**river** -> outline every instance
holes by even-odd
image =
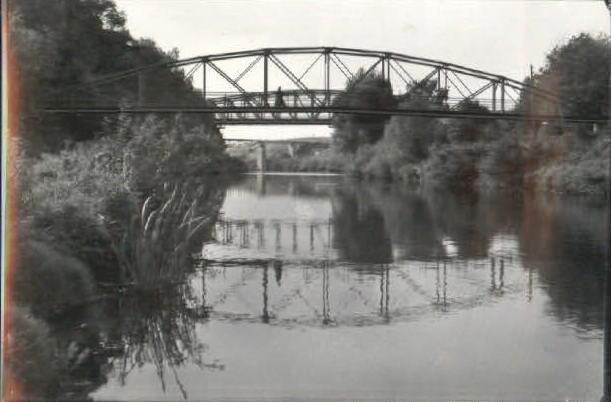
[[[199,264],[177,296],[148,301],[161,309],[159,322],[148,318],[151,310],[125,307],[122,314],[150,332],[134,341],[133,349],[118,354],[107,369],[108,381],[90,395],[97,400],[391,400],[600,400],[603,390],[604,276],[607,266],[609,210],[584,200],[537,194],[464,194],[408,189],[397,185],[354,182],[341,176],[246,176],[226,188],[220,219],[213,228],[213,240],[203,245]]]

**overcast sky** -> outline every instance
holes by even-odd
[[[597,0],[529,0],[329,0],[325,1],[285,0],[250,1],[242,0],[116,0],[117,6],[127,14],[127,25],[133,36],[152,38],[163,49],[179,48],[181,57],[186,57],[267,47],[327,46],[350,47],[394,52],[447,61],[522,80],[529,72],[530,63],[537,69],[543,65],[546,52],[578,32],[609,33],[610,16],[603,1]],[[328,133],[327,127],[303,127],[274,130],[264,127],[251,128],[229,127],[223,130],[225,136],[240,137],[252,132],[263,139],[272,136],[286,137]]]

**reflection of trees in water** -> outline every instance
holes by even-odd
[[[334,234],[334,246],[338,251],[340,258],[353,262],[368,263],[387,263],[392,261],[392,253],[391,244],[382,214],[378,209],[365,200],[366,195],[342,188],[335,192],[333,196]]]
[[[520,247],[524,265],[537,270],[539,280],[550,297],[550,313],[561,321],[573,323],[580,329],[602,328],[604,313],[603,300],[606,270],[609,270],[608,250],[609,214],[605,207],[590,205],[583,200],[563,200],[554,196],[543,197],[530,194],[524,197]]]
[[[335,228],[339,237],[337,245],[341,248],[356,242],[350,238],[358,236],[357,232],[363,232],[363,241],[360,245],[361,252],[366,254],[368,248],[379,249],[384,243],[389,250],[385,252],[390,256],[390,242],[401,250],[397,258],[431,259],[447,257],[444,245],[445,239],[451,239],[457,248],[458,257],[467,259],[487,256],[491,234],[499,228],[488,221],[496,222],[497,217],[491,217],[491,208],[487,209],[488,202],[480,202],[479,197],[472,194],[461,194],[426,192],[418,192],[395,184],[373,183],[355,183],[334,193],[335,225],[344,227]],[[376,262],[387,262],[390,260],[377,260]]]
[[[245,177],[238,183],[232,187],[232,189],[246,191],[263,195],[286,195],[299,196],[300,198],[321,197],[328,197],[331,186],[338,183],[338,178],[333,176],[329,177],[321,176],[323,177],[301,176],[297,175],[293,176],[265,176],[267,175],[255,176],[251,175]]]
[[[447,256],[443,242],[448,239],[456,246],[458,259],[470,259],[488,257],[494,235],[515,233],[523,266],[537,269],[537,279],[550,297],[550,313],[562,321],[572,323],[583,329],[602,328],[603,315],[604,271],[610,267],[606,257],[608,222],[605,208],[590,205],[584,200],[562,200],[558,198],[508,193],[496,194],[463,194],[407,189],[397,185],[377,183],[353,183],[333,192],[334,216],[334,244],[341,257],[353,262],[373,263],[388,262],[392,259],[392,244],[396,251],[395,259],[432,259]]]
[[[407,191],[400,186],[386,185],[380,184],[359,189],[368,193],[368,199],[376,208],[380,210],[391,239],[395,246],[399,246],[402,254],[396,257],[400,258],[432,259],[445,256],[442,243],[443,237],[435,223],[436,217],[427,200],[416,193]]]

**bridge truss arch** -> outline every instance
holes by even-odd
[[[72,94],[64,99],[71,99],[72,105],[60,104],[50,105],[46,110],[54,112],[164,112],[213,113],[217,122],[224,125],[241,124],[329,124],[334,113],[417,115],[436,117],[530,119],[546,120],[550,116],[560,117],[560,100],[556,94],[508,77],[452,63],[391,52],[337,47],[282,47],[250,50],[199,56],[149,65],[101,77],[73,88]],[[396,96],[419,96],[419,88],[427,84],[447,93],[442,110],[419,110],[397,107],[386,109],[349,107],[334,101],[344,92],[348,80],[359,80],[371,74],[378,74],[390,81]],[[185,77],[193,80],[199,103],[163,99],[155,96],[147,96],[147,81],[160,70],[181,70]],[[128,80],[137,81],[139,97],[132,106],[118,106],[120,101],[104,97],[104,86]],[[528,115],[517,109],[518,103],[527,93],[531,102],[540,105]],[[461,108],[468,101],[476,102],[487,110],[472,111]],[[576,117],[566,115],[566,119],[581,120]],[[220,83],[225,89],[215,89]]]

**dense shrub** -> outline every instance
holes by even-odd
[[[346,157],[332,148],[331,148],[313,153],[301,158],[299,162],[299,170],[303,172],[320,172],[341,173],[344,171],[346,163]]]
[[[66,376],[68,368],[67,356],[59,351],[57,342],[51,335],[48,327],[45,322],[33,316],[27,308],[21,307],[14,307],[5,313],[11,316],[11,330],[9,338],[5,345],[6,360],[8,364],[4,367],[7,371],[5,379],[12,378],[19,383],[18,397],[22,400],[28,400],[43,399],[48,400],[57,398],[60,390],[61,380]],[[6,395],[9,399],[11,395],[10,383]]]
[[[94,283],[91,275],[86,265],[73,257],[59,252],[46,243],[36,240],[31,240],[29,235],[26,240],[21,241],[19,249],[19,268],[14,270],[13,282],[14,290],[14,302],[20,305],[28,306],[37,317],[48,318],[63,311],[67,308],[79,305],[91,299],[94,294]]]
[[[201,177],[209,174],[225,172],[228,167],[228,158],[224,151],[224,146],[218,131],[207,126],[189,127],[180,116],[172,122],[151,117],[147,118],[139,125],[133,128],[126,152],[126,164],[129,170],[127,174],[129,185],[132,190],[146,195],[159,185],[170,182],[182,181],[186,178]]]
[[[83,212],[92,216],[100,209],[101,204],[106,197],[115,192],[123,191],[125,181],[122,172],[122,165],[120,145],[108,137],[100,140],[84,142],[63,150],[55,154],[44,154],[32,163],[31,171],[30,188],[21,188],[30,194],[31,204],[37,208],[55,211],[61,210],[68,206],[78,207]]]
[[[479,184],[483,187],[503,187],[519,185],[522,182],[525,166],[523,155],[524,151],[520,144],[519,137],[515,132],[500,133],[500,135],[496,140],[487,143],[487,147],[486,151],[478,164]]]
[[[47,241],[59,251],[67,255],[71,255],[84,262],[91,271],[96,282],[115,282],[119,280],[118,260],[111,247],[111,240],[104,230],[104,224],[103,215],[99,215],[100,219],[95,220],[73,205],[67,205],[60,209],[52,209],[44,208],[33,211],[30,221],[30,237]],[[119,197],[118,193],[111,193],[108,197]]]
[[[393,96],[391,83],[381,75],[373,73],[368,74],[361,68],[354,77],[347,82],[345,91],[334,100],[334,106],[368,109],[388,109],[393,107],[396,102]],[[387,117],[378,115],[350,114],[336,114],[333,118],[334,131],[333,136],[334,144],[343,152],[354,153],[361,146],[375,143],[382,137]]]
[[[422,180],[433,185],[441,185],[453,188],[471,187],[478,178],[478,162],[486,150],[484,144],[479,143],[467,143],[451,144],[438,147],[433,151],[431,157],[422,164]]]
[[[609,197],[610,189],[610,134],[603,134],[593,142],[592,146],[585,152],[569,152],[560,156],[553,162],[539,165],[538,168],[528,173],[526,179],[529,184],[537,188],[567,193],[580,194],[588,194]]]

